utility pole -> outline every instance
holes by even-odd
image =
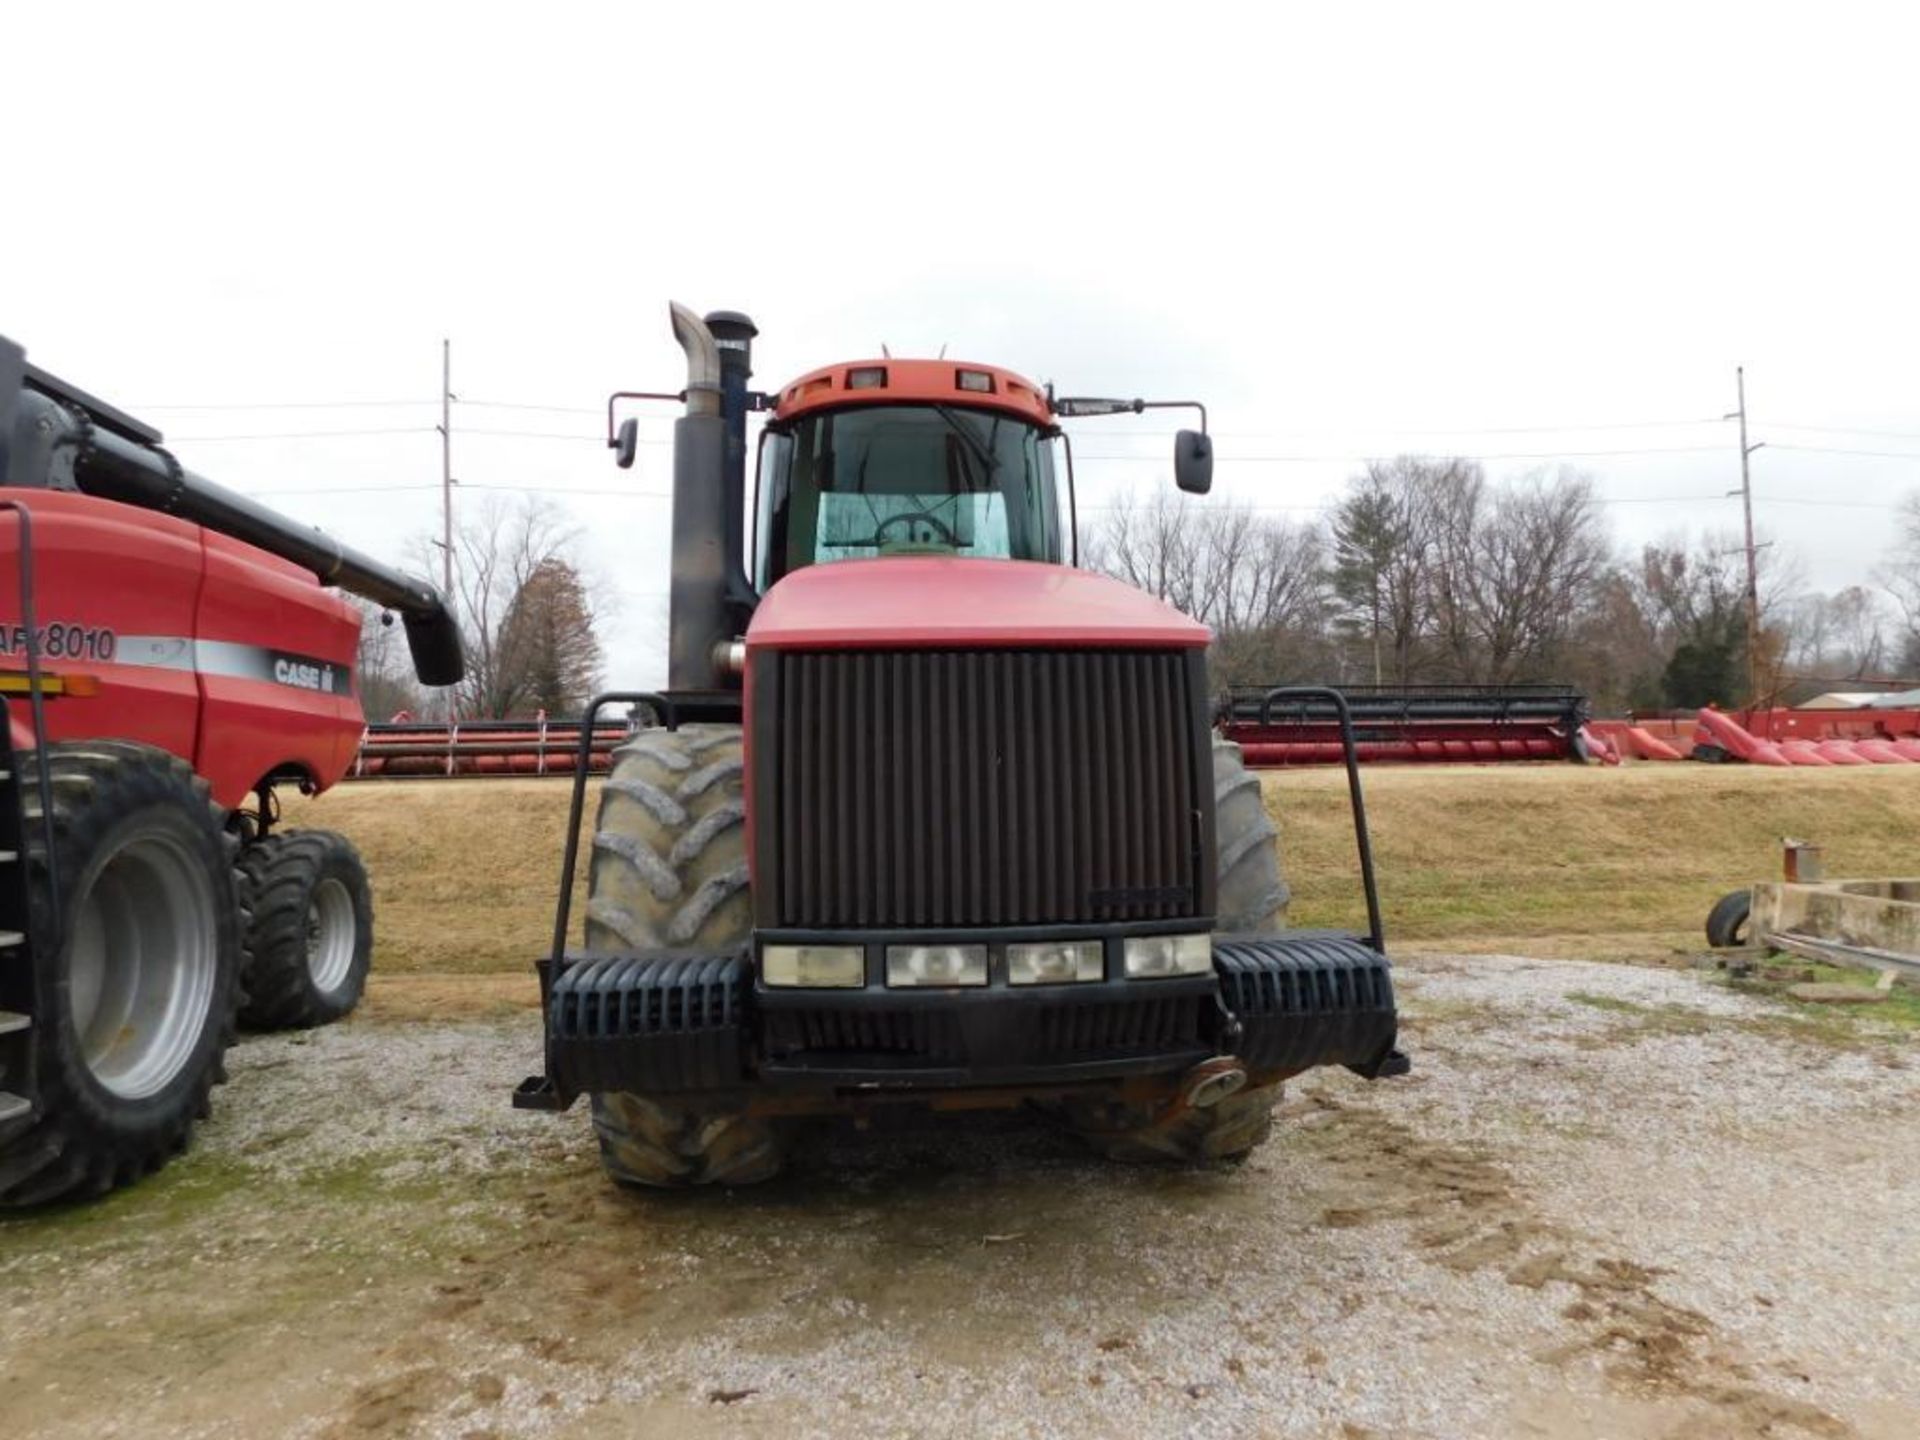
[[[1736,366],[1738,409],[1724,418],[1738,418],[1741,471],[1741,489],[1735,492],[1743,498],[1744,520],[1744,546],[1746,570],[1746,642],[1749,676],[1748,712],[1757,707],[1761,699],[1759,645],[1760,639],[1759,608],[1757,594],[1757,562],[1753,523],[1753,512],[1749,457],[1766,442],[1748,444],[1747,415],[1744,394],[1744,366]]]
[[[453,602],[452,497],[451,448],[451,405],[453,398],[450,374],[450,339],[443,339],[442,419],[439,428],[442,439],[443,537],[443,593],[450,606]]]

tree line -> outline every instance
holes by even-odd
[[[1218,684],[1503,684],[1554,681],[1578,685],[1603,712],[1749,703],[1744,548],[1732,533],[1670,538],[1627,553],[1610,540],[1591,474],[1565,467],[1494,481],[1472,460],[1404,456],[1370,463],[1328,507],[1298,517],[1216,498],[1199,501],[1158,489],[1147,500],[1124,496],[1083,534],[1083,562],[1160,597],[1214,629],[1213,675]],[[607,609],[579,560],[581,534],[550,501],[491,497],[468,512],[455,532],[455,604],[467,650],[468,675],[453,697],[462,718],[576,717],[600,684],[604,653],[597,631]],[[1885,554],[1857,583],[1830,595],[1808,591],[1779,547],[1760,550],[1758,671],[1762,702],[1790,703],[1823,691],[1920,674],[1920,493],[1900,506]],[[360,654],[362,698],[368,717],[443,715],[446,703],[415,685],[399,631],[368,610]],[[423,573],[439,574],[437,542],[418,541],[412,560]]]
[[[1746,705],[1750,690],[1744,548],[1731,534],[1675,538],[1625,552],[1609,536],[1591,475],[1572,468],[1542,469],[1497,482],[1472,460],[1404,456],[1370,463],[1326,509],[1298,518],[1224,500],[1197,501],[1161,490],[1145,501],[1124,496],[1084,536],[1087,562],[1204,620],[1215,632],[1213,670],[1218,683],[1260,685],[1299,682],[1397,685],[1562,682],[1577,685],[1604,711]],[[1902,506],[1894,542],[1868,582],[1828,595],[1806,593],[1792,564],[1773,546],[1759,551],[1760,630],[1753,660],[1764,702],[1786,703],[1851,683],[1920,674],[1920,494]]]

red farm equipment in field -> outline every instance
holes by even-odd
[[[345,780],[375,780],[461,778],[528,778],[570,776],[579,762],[583,722],[547,720],[544,716],[531,720],[427,722],[399,720],[369,724]],[[586,769],[597,775],[609,770],[614,749],[633,733],[632,722],[609,720],[595,724],[586,755]]]
[[[1586,734],[1587,700],[1578,691],[1559,685],[1455,686],[1341,686],[1351,719],[1361,762],[1446,763],[1612,759],[1608,749]],[[1234,687],[1222,699],[1217,713],[1222,734],[1239,745],[1249,767],[1340,764],[1342,751],[1338,712],[1325,700],[1270,704],[1266,688]]]
[[[1076,569],[1066,418],[1142,412],[1151,401],[1065,398],[998,366],[888,357],[816,369],[773,395],[749,391],[751,321],[672,308],[689,376],[676,400],[669,690],[595,699],[648,705],[660,720],[617,750],[591,839],[584,949],[569,948],[570,905],[588,777],[577,767],[552,948],[541,962],[547,1066],[515,1093],[516,1105],[557,1110],[588,1094],[605,1167],[618,1181],[664,1186],[748,1182],[776,1171],[791,1117],[906,1108],[1038,1107],[1115,1157],[1199,1160],[1242,1156],[1268,1134],[1277,1083],[1314,1065],[1345,1064],[1370,1077],[1404,1070],[1356,771],[1349,771],[1371,926],[1366,936],[1281,928],[1287,893],[1259,783],[1211,729],[1205,627],[1124,584]],[[1178,434],[1174,476],[1190,492],[1209,487],[1212,457],[1203,428]],[[745,542],[747,417],[762,412],[752,553]],[[609,445],[630,465],[637,427],[614,424],[609,401]]]
[[[183,1148],[205,1110],[236,1020],[263,1027],[323,1024],[357,1003],[370,959],[372,912],[364,868],[343,836],[277,829],[276,787],[325,790],[351,765],[363,724],[354,678],[359,612],[325,588],[332,584],[401,614],[421,681],[448,685],[462,673],[459,636],[436,591],[183,469],[152,428],[26,363],[21,348],[0,338],[0,708],[7,722],[0,750],[0,1206],[99,1193],[151,1171]]]

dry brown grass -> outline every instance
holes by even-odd
[[[1697,946],[1706,911],[1720,893],[1778,872],[1778,840],[1787,833],[1824,844],[1830,874],[1920,874],[1920,766],[1790,771],[1688,764],[1607,769],[1573,766],[1381,767],[1364,772],[1389,933],[1400,944],[1622,957]],[[288,803],[290,822],[342,829],[363,849],[374,877],[378,922],[377,971],[387,976],[521,971],[549,944],[568,790],[562,782],[530,780],[347,785],[315,800]],[[1359,924],[1362,913],[1342,774],[1332,769],[1268,772],[1267,798],[1281,823],[1298,924]],[[375,987],[374,1002],[404,1010],[438,1003],[419,982]],[[491,1003],[525,1002],[530,989],[482,987]]]
[[[1706,910],[1724,892],[1780,873],[1779,841],[1788,834],[1824,845],[1829,874],[1920,874],[1920,766],[1800,770],[1690,764],[1644,765],[1611,769],[1570,765],[1372,768],[1363,773],[1388,932],[1399,941],[1444,942],[1448,949],[1518,949],[1613,957],[1702,944]],[[1343,773],[1327,770],[1267,772],[1267,801],[1282,826],[1288,871],[1296,891],[1295,924],[1357,923],[1362,915]]]

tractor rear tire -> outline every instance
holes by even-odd
[[[1705,928],[1710,948],[1739,948],[1747,945],[1752,895],[1750,889],[1728,893],[1715,904],[1709,914]]]
[[[745,844],[742,735],[738,726],[695,724],[673,730],[649,729],[615,751],[613,767],[603,786],[590,866],[586,927],[588,950],[618,954],[664,948],[723,949],[746,941],[752,926]],[[618,1183],[663,1188],[742,1184],[768,1179],[780,1169],[779,1135],[769,1120],[722,1108],[690,1106],[672,1098],[628,1093],[596,1093],[590,1102],[604,1169]]]
[[[231,846],[206,784],[183,760],[151,747],[118,741],[85,741],[49,746],[54,857],[61,899],[58,950],[43,942],[54,933],[42,807],[36,784],[22,786],[35,945],[35,1105],[27,1115],[0,1125],[0,1206],[17,1207],[98,1195],[146,1175],[186,1148],[195,1122],[209,1114],[211,1086],[225,1078],[221,1059],[233,1035],[244,923]],[[21,754],[22,771],[30,775],[37,756]]]
[[[1103,1157],[1123,1163],[1203,1163],[1240,1160],[1271,1135],[1273,1109],[1281,1097],[1280,1083],[1252,1084],[1208,1107],[1189,1109],[1170,1122],[1163,1119],[1163,1107],[1124,1104],[1098,1095],[1063,1106],[1065,1120]],[[1246,769],[1239,746],[1216,735],[1212,747],[1218,864],[1217,931],[1228,934],[1259,934],[1283,931],[1290,895],[1281,867],[1277,827],[1265,808],[1260,781]]]
[[[356,1007],[363,994],[370,968],[373,938],[373,909],[369,879],[359,854],[344,836],[324,830],[294,830],[271,835],[247,847],[239,861],[253,912],[247,935],[241,1024],[257,1030],[314,1028],[341,1019]]]

